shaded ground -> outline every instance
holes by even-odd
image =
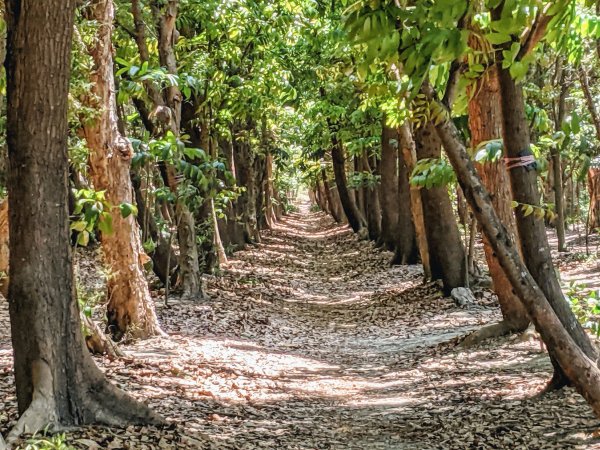
[[[134,343],[124,348],[131,357],[118,361],[98,360],[111,379],[145,401],[174,423],[169,429],[131,427],[126,430],[100,428],[80,430],[69,434],[70,442],[78,448],[97,448],[242,449],[544,449],[594,448],[594,434],[600,424],[582,399],[570,389],[538,399],[530,399],[547,381],[550,367],[539,341],[523,341],[518,337],[499,339],[474,349],[460,350],[455,345],[461,335],[500,318],[497,306],[490,292],[478,292],[478,303],[463,309],[441,295],[436,285],[422,285],[419,267],[388,267],[389,254],[374,249],[371,243],[357,241],[355,236],[320,213],[309,213],[306,208],[288,217],[271,232],[263,234],[263,242],[231,260],[222,277],[208,279],[210,300],[196,303],[173,300],[170,308],[159,307],[159,316],[170,338]],[[5,302],[0,309],[0,390],[0,431],[4,431],[16,417]]]

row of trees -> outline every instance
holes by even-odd
[[[596,351],[564,299],[551,259],[544,226],[552,218],[564,248],[564,227],[583,215],[587,174],[590,188],[589,229],[598,227],[598,173],[592,168],[600,129],[593,91],[600,26],[594,6],[581,1],[490,0],[485,2],[442,0],[431,2],[388,1],[326,2],[305,0],[198,2],[189,0],[6,1],[6,87],[8,166],[7,176],[10,246],[9,297],[20,421],[14,433],[48,424],[160,422],[160,418],[109,384],[85,350],[73,280],[71,243],[82,246],[100,241],[108,276],[107,330],[114,340],[162,335],[144,271],[146,261],[165,286],[166,297],[173,288],[192,300],[203,296],[202,273],[214,272],[233,250],[260,241],[259,230],[269,228],[289,208],[285,196],[300,180],[311,185],[316,201],[339,222],[345,221],[362,237],[394,251],[394,264],[422,263],[428,279],[441,280],[446,291],[468,285],[475,270],[470,243],[463,243],[460,228],[473,240],[477,225],[482,230],[489,269],[502,308],[503,322],[481,330],[473,340],[525,329],[532,320],[547,343],[555,370],[549,389],[573,383],[600,414],[600,393]],[[458,204],[459,222],[455,218],[453,203]]]

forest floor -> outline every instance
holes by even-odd
[[[262,243],[235,255],[219,277],[207,277],[209,300],[189,301],[173,298],[168,309],[157,299],[158,314],[168,336],[122,346],[129,357],[113,361],[102,357],[96,360],[113,381],[149,404],[173,424],[165,429],[134,426],[124,429],[90,427],[67,432],[68,442],[76,448],[127,449],[556,449],[595,448],[600,424],[582,398],[570,389],[535,398],[550,376],[548,357],[538,340],[513,336],[491,340],[475,348],[463,349],[456,344],[468,333],[501,318],[494,296],[487,290],[476,291],[477,303],[462,307],[443,297],[437,284],[423,284],[420,266],[389,267],[390,254],[374,248],[321,213],[311,213],[304,204],[299,213],[289,215],[270,232],[263,233]],[[0,432],[4,433],[17,418],[6,302],[0,301]],[[566,268],[581,269],[581,258],[560,257]]]

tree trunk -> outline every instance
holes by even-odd
[[[366,221],[351,196],[347,186],[347,180],[345,168],[345,159],[343,147],[335,135],[332,135],[332,157],[335,180],[341,203],[345,214],[352,229],[359,234],[366,234]]]
[[[271,152],[268,152],[266,158],[266,171],[265,194],[265,220],[269,229],[273,228],[275,222],[276,222],[273,205],[273,194],[274,190],[273,185],[273,156]]]
[[[432,276],[427,239],[424,220],[423,205],[420,190],[417,186],[414,186],[409,183],[409,178],[415,167],[417,160],[415,144],[410,127],[408,122],[404,122],[399,128],[399,144],[401,151],[399,154],[402,158],[407,169],[406,174],[410,197],[410,209],[421,261],[423,268],[425,280],[430,280]]]
[[[526,265],[559,318],[577,344],[589,358],[595,360],[597,355],[587,335],[572,312],[563,294],[553,266],[544,223],[533,214],[526,216],[522,208],[518,207],[516,211],[516,219],[523,257]],[[530,154],[530,144],[529,129],[525,114],[522,86],[516,84],[508,70],[499,68],[499,74],[505,157],[516,158]],[[537,185],[537,172],[526,167],[517,167],[510,170],[509,174],[514,200],[523,205],[540,205],[540,196]],[[567,370],[565,366],[555,364],[555,375],[547,388],[562,387],[567,382],[561,370]]]
[[[334,199],[335,194],[332,190],[328,181],[326,169],[323,167],[321,171],[321,176],[323,184],[323,190],[329,206],[330,213],[336,222],[339,223],[343,222],[342,212]]]
[[[466,274],[464,249],[446,186],[420,189],[422,201],[425,227],[428,245],[432,280],[442,279],[445,293],[449,294],[453,288],[464,286]],[[427,158],[441,158],[441,143],[433,124],[429,122],[415,132],[416,153],[419,160]]]
[[[469,127],[471,135],[471,145],[474,149],[482,142],[501,138],[502,130],[502,112],[500,108],[500,92],[497,68],[493,65],[476,84],[473,88],[475,92],[469,102]],[[483,240],[486,259],[493,282],[495,292],[498,297],[503,318],[502,327],[493,328],[500,334],[526,330],[529,323],[529,319],[523,305],[512,289],[511,285],[500,264],[488,239],[485,235]],[[490,193],[492,204],[496,213],[513,241],[518,242],[516,238],[517,232],[513,209],[511,205],[512,194],[510,190],[509,177],[504,160],[493,161],[475,165],[486,190]],[[482,338],[492,337],[484,327],[479,334]],[[477,339],[476,333],[470,340]]]
[[[388,250],[395,250],[397,245],[396,240],[398,234],[397,230],[400,210],[398,203],[399,190],[398,173],[398,131],[385,125],[385,117],[382,129],[381,156],[380,170],[381,180],[379,186],[380,199],[382,216],[381,221],[381,238],[383,243]]]
[[[204,297],[195,236],[195,224],[194,219],[183,199],[177,198],[175,208],[175,221],[180,252],[179,263],[179,282],[185,297]],[[157,27],[159,61],[161,65],[165,67],[170,74],[177,75],[177,63],[174,48],[177,32],[175,27],[179,0],[168,0],[165,5],[155,2],[150,4]],[[171,130],[177,137],[180,132],[182,95],[177,85],[166,87],[164,97],[151,82],[144,84],[150,98],[154,104],[155,118],[161,114],[155,114],[160,111],[165,111],[166,123],[161,124],[165,130]],[[142,62],[149,61],[149,53],[145,39],[146,32],[139,0],[132,0],[132,12],[134,19],[136,41]],[[178,190],[176,169],[169,165],[166,169],[167,174],[166,179],[168,188],[177,196]],[[161,130],[155,129],[157,133]]]
[[[107,201],[111,205],[112,231],[101,235],[104,262],[108,268],[107,289],[108,304],[107,309],[108,329],[115,340],[120,340],[127,331],[136,339],[165,334],[161,330],[154,310],[154,306],[141,265],[143,251],[138,227],[133,215],[123,219],[118,206],[122,203],[133,204],[130,168],[133,151],[128,140],[121,135],[118,130],[111,41],[114,13],[112,1],[97,0],[90,6],[92,19],[100,24],[94,44],[89,50],[94,62],[94,67],[90,77],[92,84],[90,95],[84,103],[90,108],[98,111],[94,121],[82,121],[82,129],[89,149],[90,177],[95,189],[105,191]]]
[[[521,259],[517,248],[499,219],[494,209],[489,196],[476,172],[463,144],[461,143],[458,130],[450,120],[443,120],[436,128],[470,206],[499,260],[516,294],[522,301],[524,306],[551,353],[556,355],[558,362],[581,395],[588,401],[596,415],[600,417],[600,371],[596,366],[595,359],[590,359],[581,349],[568,332]]]
[[[68,190],[67,109],[71,46],[75,4],[73,0],[48,1],[8,0],[5,5],[8,30],[7,75],[7,138],[11,171],[8,182],[9,199],[10,269],[9,305],[18,409],[21,417],[7,440],[12,440],[25,430],[42,430],[47,424],[75,425],[97,422],[116,425],[132,422],[158,422],[159,418],[148,409],[109,383],[93,362],[84,345],[75,290],[69,236]]]
[[[398,158],[397,196],[393,207],[397,209],[398,213],[396,226],[394,228],[394,256],[391,261],[391,265],[398,264],[403,265],[417,263],[419,254],[416,237],[414,222],[411,212],[413,208],[411,204],[411,189],[409,181],[410,174],[407,164],[400,153]],[[420,193],[416,190],[416,196],[420,199]]]
[[[364,190],[367,213],[368,228],[369,234],[369,238],[373,241],[377,242],[379,240],[381,233],[381,208],[379,198],[379,190],[375,187],[365,186]],[[362,167],[365,173],[371,174],[372,172],[366,150],[362,153]]]
[[[588,172],[588,186],[590,198],[590,205],[588,225],[588,229],[593,232],[598,232],[600,229],[600,167],[591,167]]]

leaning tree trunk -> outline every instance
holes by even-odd
[[[93,121],[82,121],[82,128],[89,150],[90,176],[95,189],[105,191],[107,201],[111,204],[112,231],[101,235],[104,262],[108,268],[107,291],[108,301],[107,308],[108,330],[117,341],[127,332],[137,339],[163,334],[158,323],[148,285],[141,266],[142,249],[139,230],[134,216],[123,218],[118,207],[122,203],[133,203],[130,169],[133,150],[129,141],[120,134],[118,129],[111,40],[114,11],[112,1],[97,0],[90,6],[92,18],[100,24],[94,44],[89,49],[94,65],[90,78],[92,86],[84,104],[98,112]]]
[[[333,165],[335,180],[341,203],[345,214],[352,229],[359,234],[366,234],[366,221],[350,194],[347,183],[344,151],[342,145],[334,134],[332,137],[332,149],[331,149]]]
[[[565,327],[561,319],[522,261],[516,246],[495,212],[492,202],[475,169],[462,142],[458,131],[453,123],[447,119],[440,122],[436,127],[437,132],[442,140],[445,150],[456,173],[460,185],[471,208],[482,228],[516,294],[522,301],[529,316],[540,333],[551,354],[555,355],[559,363],[580,394],[587,400],[596,415],[600,417],[600,372],[594,359],[589,358],[582,350]],[[429,97],[433,97],[431,89],[427,89]]]
[[[526,265],[557,315],[576,343],[588,357],[595,361],[597,354],[587,335],[571,310],[563,294],[553,265],[544,222],[533,214],[526,215],[521,206],[516,211],[516,219],[523,257]],[[522,87],[514,81],[508,69],[499,68],[499,75],[501,95],[501,105],[503,120],[503,135],[505,156],[509,158],[520,158],[524,156],[531,155],[529,129],[525,113]],[[540,206],[540,196],[537,185],[537,171],[531,168],[522,166],[511,169],[509,173],[514,200],[521,205],[529,205]],[[553,358],[555,370],[554,376],[547,389],[559,388],[568,382],[563,372],[568,369],[561,364],[557,365]]]
[[[464,286],[466,274],[465,254],[446,185],[428,188],[421,188],[421,194],[425,227],[429,252],[432,279],[442,279],[445,293],[449,293],[454,288]],[[417,156],[419,160],[427,158],[441,158],[441,142],[432,123],[428,122],[415,132],[415,139]]]
[[[487,338],[525,330],[529,324],[529,319],[522,303],[513,290],[488,239],[485,235],[483,239],[485,255],[495,291],[499,301],[503,319],[500,323],[482,328],[467,338],[464,344],[471,344]],[[474,93],[469,102],[469,125],[471,136],[471,145],[474,149],[482,142],[500,139],[502,132],[502,113],[500,107],[500,91],[497,68],[493,65],[473,87]],[[514,214],[511,204],[512,194],[510,190],[509,176],[504,161],[501,159],[497,161],[487,161],[482,164],[476,164],[477,170],[486,189],[490,193],[493,207],[512,239],[516,241],[517,232]]]
[[[6,15],[8,28],[7,85],[8,113],[7,122],[10,171],[8,183],[9,198],[10,270],[9,305],[18,409],[21,416],[9,439],[14,438],[24,430],[42,430],[47,424],[70,425],[98,422],[116,425],[132,422],[156,422],[160,419],[144,405],[137,402],[109,383],[90,357],[84,345],[75,291],[70,243],[68,196],[67,104],[69,83],[71,45],[76,1],[72,0],[7,0]]]

